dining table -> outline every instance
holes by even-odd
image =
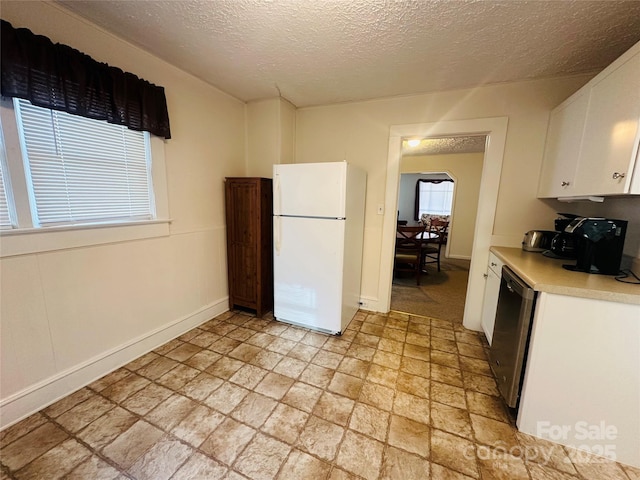
[[[416,236],[417,239],[423,240],[424,243],[428,243],[438,239],[439,237],[438,233],[426,231]],[[406,237],[401,234],[401,233],[397,231],[396,234],[396,239],[406,239]]]

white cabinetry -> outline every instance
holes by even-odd
[[[496,257],[493,253],[490,253],[487,271],[485,275],[486,280],[483,303],[481,321],[482,328],[490,345],[491,346],[499,293],[501,278],[501,273],[503,262]]]
[[[560,105],[551,113],[538,193],[538,197],[557,197],[574,195],[575,185],[575,179],[589,99],[588,91],[580,90]]]
[[[568,99],[553,110],[551,114],[537,197],[542,198],[631,194],[640,194],[640,166],[636,166],[640,139],[640,43],[638,43],[609,66]]]
[[[540,292],[536,306],[517,424],[519,431],[566,445],[572,445],[602,456],[614,455],[617,461],[640,467],[640,323],[640,305],[621,303]]]
[[[634,166],[638,151],[638,146],[640,119],[640,49],[636,48],[636,52],[628,58],[622,57],[612,65],[613,69],[605,71],[605,75],[597,77],[591,86],[589,105],[587,112],[577,183],[578,194],[605,195],[629,193]]]

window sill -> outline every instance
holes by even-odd
[[[0,232],[0,258],[76,248],[168,236],[170,219],[120,223],[96,224],[7,230]]]

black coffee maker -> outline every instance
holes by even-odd
[[[628,221],[612,219],[577,217],[565,229],[565,233],[572,234],[575,246],[576,265],[562,265],[565,269],[576,271],[608,275],[615,275],[619,273]]]
[[[553,237],[549,250],[543,253],[543,255],[553,258],[576,259],[575,250],[574,234],[566,233],[565,230],[578,215],[566,213],[558,213],[559,217],[555,220],[555,231],[559,232]]]

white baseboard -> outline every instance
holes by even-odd
[[[449,255],[445,258],[448,259],[454,259],[467,260],[471,260],[471,256],[465,255]]]
[[[225,297],[204,307],[197,311],[176,320],[114,348],[100,354],[84,362],[61,372],[0,400],[0,430],[13,424],[87,385],[135,359],[215,317],[228,310],[228,298]]]
[[[378,298],[374,297],[360,296],[360,309],[365,311],[376,312],[387,313],[381,311],[379,307],[379,302]]]

